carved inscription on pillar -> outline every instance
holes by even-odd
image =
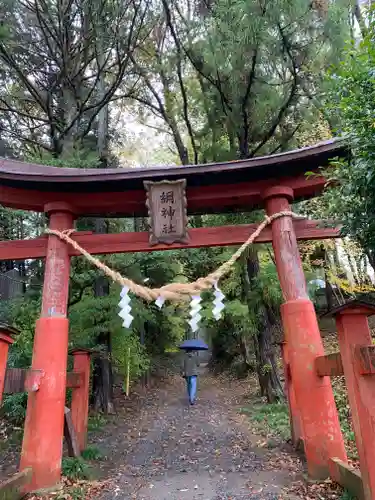
[[[50,250],[49,257],[46,264],[44,288],[45,286],[45,294],[43,297],[43,304],[42,308],[44,316],[49,316],[53,317],[58,316],[65,316],[66,312],[66,304],[68,283],[65,284],[64,278],[68,279],[66,268],[70,267],[66,257],[66,249],[63,247],[61,248],[60,242],[57,242],[57,246],[53,246]],[[49,246],[56,245],[54,240]]]
[[[161,243],[168,244],[177,243],[187,243],[189,239],[187,229],[187,203],[185,190],[186,188],[186,179],[174,181],[164,181],[158,182],[144,181],[147,196],[146,203],[150,220],[150,245],[155,245]]]

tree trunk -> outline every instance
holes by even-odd
[[[242,335],[240,339],[240,348],[243,359],[244,365],[247,373],[251,370],[252,370],[251,356],[250,347],[247,336],[246,335]]]
[[[335,300],[333,288],[327,277],[327,273],[325,273],[325,291],[327,307],[327,311],[331,311],[335,306]]]
[[[101,411],[106,414],[111,414],[115,413],[113,401],[113,377],[111,359],[111,341],[109,332],[103,332],[98,338],[98,342],[102,347],[100,355],[94,358],[93,378],[91,403],[95,411]]]
[[[330,264],[329,260],[329,256],[327,250],[324,251],[325,272],[324,270],[325,284],[325,294],[327,306],[327,311],[329,311],[333,309],[335,305],[335,300],[334,291],[332,286],[328,278],[327,267],[328,269]]]
[[[107,166],[109,154],[108,147],[109,111],[109,104],[103,106],[99,112],[97,118],[98,125],[97,136],[97,147],[98,155],[102,165],[105,169]],[[98,72],[100,75],[98,83],[98,89],[99,99],[104,99],[106,94],[106,89],[105,72],[100,70],[105,66],[105,57],[104,50],[99,46],[103,45],[102,40],[98,40],[99,51],[97,65],[98,63]]]
[[[367,32],[366,24],[364,18],[361,7],[361,3],[360,0],[355,0],[353,11],[354,11],[354,15],[358,23],[361,32],[362,38],[366,36]]]
[[[266,397],[268,403],[284,400],[285,396],[283,388],[279,377],[275,355],[273,334],[276,324],[275,318],[273,318],[269,308],[262,297],[257,304],[257,309],[258,329],[254,336],[254,349],[256,360],[256,369],[258,376],[260,387],[261,395]],[[248,257],[245,262],[245,268],[243,273],[249,311],[253,307],[250,296],[250,290],[254,287],[258,287],[257,280],[259,273],[259,263],[258,254],[256,249],[250,248]]]
[[[94,362],[93,393],[92,397],[95,410],[108,414],[114,413],[113,380],[111,338],[111,331],[100,333],[97,340],[102,347],[101,356],[95,357]],[[109,115],[108,104],[100,110],[97,116],[97,150],[100,161],[100,166],[105,169],[108,165],[108,137]],[[98,56],[97,60],[98,70],[100,77],[98,84],[98,90],[99,98],[103,98],[106,91],[105,73],[100,71],[104,64],[104,52],[101,47],[102,43],[102,39],[98,39]],[[107,278],[103,276],[99,276],[95,281],[94,286],[94,293],[95,297],[102,297],[109,295],[109,283]],[[104,218],[98,218],[94,220],[95,232],[103,234],[108,232],[108,226]]]
[[[111,336],[110,332],[103,332],[97,337],[97,342],[101,347],[101,354],[94,358],[93,385],[92,388],[92,405],[96,411],[101,411],[106,414],[110,414],[114,413],[113,390],[113,381],[111,347]],[[102,297],[109,294],[109,282],[105,277],[99,276],[94,283],[94,293],[95,297]],[[107,233],[107,225],[105,220],[99,218],[94,221],[95,227],[95,232],[100,233]]]

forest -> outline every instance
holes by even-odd
[[[333,219],[343,224],[343,235],[339,241],[307,242],[299,244],[310,294],[319,313],[345,301],[348,297],[371,296],[375,289],[375,160],[375,16],[372,1],[334,0],[160,0],[0,0],[0,156],[47,165],[86,168],[126,168],[173,164],[186,165],[250,158],[308,146],[339,135],[349,140],[352,154],[348,161],[334,161],[326,172],[327,188],[322,197],[294,205],[293,211],[318,219]],[[70,347],[94,347],[92,401],[93,408],[104,413],[114,413],[113,382],[117,375],[124,377],[129,363],[132,383],[140,379],[164,353],[175,350],[178,342],[189,336],[188,307],[170,304],[161,309],[133,298],[134,321],[130,329],[124,329],[118,316],[119,289],[79,256],[72,261],[69,302]],[[271,244],[252,246],[221,285],[226,297],[224,315],[217,323],[208,308],[203,309],[202,329],[212,344],[212,367],[239,377],[255,372],[261,394],[269,404],[285,400],[280,374],[279,342],[283,339],[279,311],[282,300]],[[40,310],[44,268],[41,260],[0,262],[1,321],[12,324],[21,331],[10,351],[9,366],[21,368],[31,365],[34,326]],[[102,261],[134,281],[156,287],[172,281],[191,281],[207,274],[230,257],[233,248],[208,248],[106,256]],[[0,240],[21,239],[43,235],[47,221],[39,214],[0,208]],[[146,219],[79,218],[76,228],[103,233],[146,230]],[[262,221],[262,211],[247,213],[193,216],[189,220],[190,228]],[[21,424],[25,414],[26,394],[5,396],[2,412],[8,420]]]

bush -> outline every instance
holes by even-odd
[[[100,450],[97,447],[93,446],[88,446],[82,453],[82,457],[84,460],[93,461],[100,460],[104,459],[104,457]]]
[[[5,395],[3,401],[1,412],[4,417],[11,422],[16,425],[22,425],[25,419],[27,402],[27,393],[17,393],[15,394]]]
[[[78,479],[87,480],[92,478],[92,469],[90,465],[86,463],[84,459],[80,457],[77,458],[73,457],[63,457],[62,462],[62,474],[70,479]]]

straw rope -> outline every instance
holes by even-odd
[[[56,236],[70,245],[79,252],[92,264],[102,271],[105,275],[121,285],[128,287],[131,292],[139,297],[148,301],[154,301],[160,296],[167,300],[175,301],[188,300],[194,295],[199,295],[202,291],[210,289],[216,283],[229,272],[234,264],[248,247],[252,244],[265,228],[275,220],[284,217],[290,217],[294,219],[302,219],[306,218],[290,211],[281,211],[270,216],[266,216],[264,220],[258,227],[230,258],[213,272],[191,283],[171,283],[159,288],[151,288],[135,283],[130,279],[123,276],[118,272],[110,268],[79,245],[71,236],[76,230],[72,229],[61,231],[49,229],[45,230],[47,234]]]

